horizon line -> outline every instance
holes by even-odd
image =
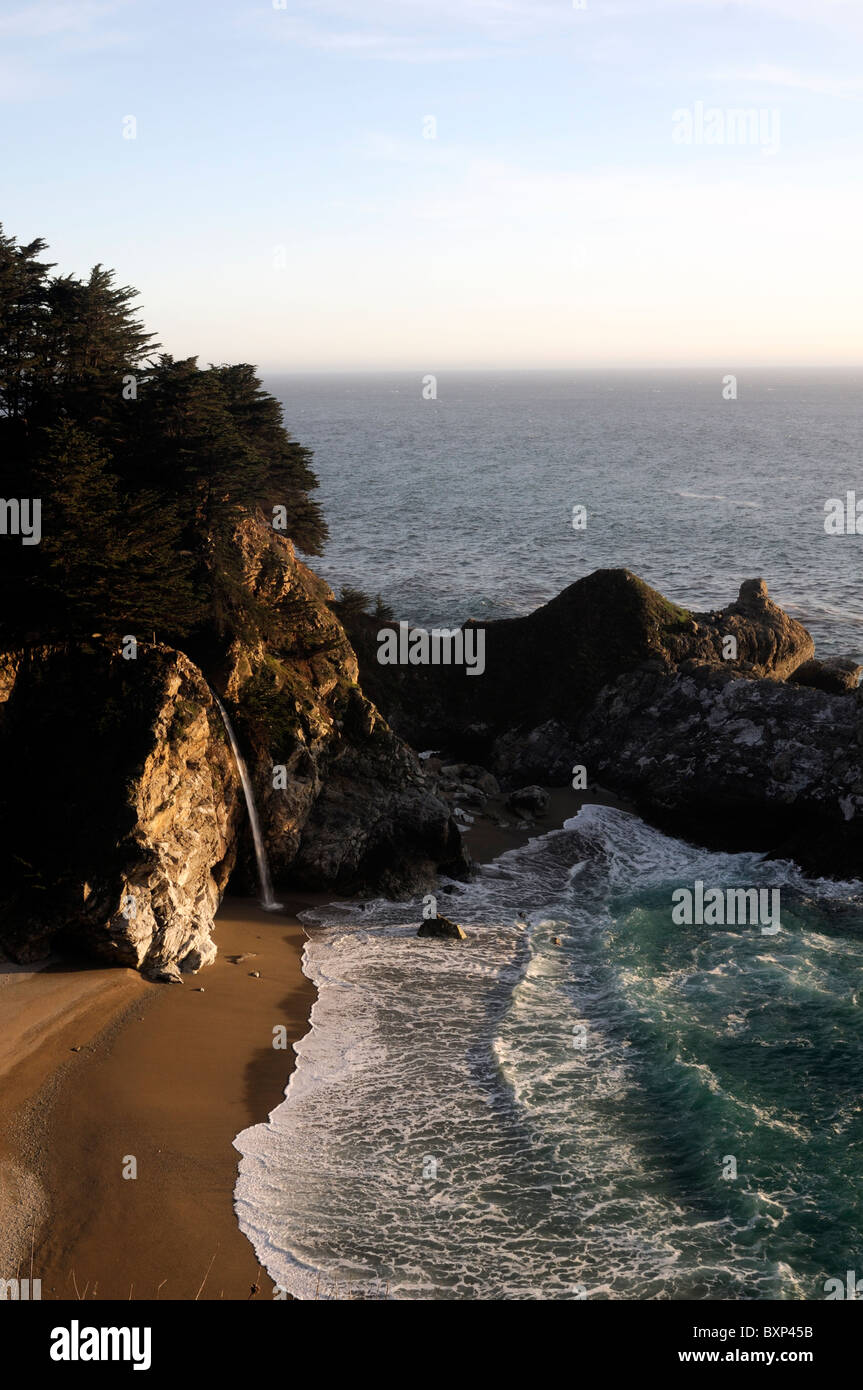
[[[469,365],[453,366],[404,366],[386,365],[364,366],[323,366],[301,367],[255,363],[256,370],[261,374],[312,375],[394,375],[417,376],[449,374],[492,373],[504,374],[553,373],[669,372],[711,373],[738,375],[743,372],[863,372],[863,360],[856,362],[820,363],[816,362],[739,363],[732,368],[727,364],[648,364],[642,363],[622,364],[535,366]]]

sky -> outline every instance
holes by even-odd
[[[0,0],[0,219],[21,242],[44,236],[60,273],[84,274],[99,261],[140,290],[143,316],[167,351],[207,362],[250,361],[274,371],[650,366],[859,365],[863,360],[863,0],[457,0]]]

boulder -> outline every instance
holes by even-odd
[[[840,694],[855,690],[859,685],[863,667],[851,659],[843,658],[833,658],[825,660],[812,659],[802,664],[788,677],[789,682],[803,685],[829,693]]]
[[[497,773],[510,784],[522,784],[540,779],[551,785],[562,785],[570,780],[572,767],[578,760],[578,747],[571,730],[559,719],[552,719],[533,729],[513,729],[500,736],[493,745],[490,760]]]
[[[782,680],[814,655],[814,642],[807,630],[770,599],[765,581],[760,578],[743,581],[736,602],[715,613],[696,615],[700,631],[699,640],[690,655],[721,663],[726,669],[737,670],[744,667],[753,675]],[[729,660],[723,656],[722,644],[728,636],[734,637],[737,645],[737,657]]]
[[[460,925],[441,915],[433,918],[424,919],[417,933],[417,937],[440,938],[467,940],[467,934]]]
[[[183,974],[175,964],[164,964],[152,963],[144,966],[141,972],[145,978],[155,983],[184,984]]]
[[[477,789],[483,796],[492,797],[499,795],[500,786],[496,778],[485,767],[463,763],[445,767],[441,770],[443,774],[451,773],[467,788]]]
[[[549,794],[543,787],[536,785],[529,785],[513,791],[509,796],[506,803],[508,808],[522,816],[538,816],[546,813],[549,805]]]

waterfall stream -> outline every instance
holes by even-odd
[[[282,910],[283,906],[274,899],[269,865],[254,798],[254,794],[246,763],[239,747],[233,727],[225,707],[217,694],[213,691],[213,697],[219,709],[231,746],[243,789],[253,836],[257,865],[261,906],[267,911],[275,911]]]

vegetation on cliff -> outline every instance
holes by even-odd
[[[348,590],[340,602],[295,552],[320,553],[326,534],[307,452],[285,433],[280,407],[247,364],[210,366],[160,355],[134,312],[135,293],[97,265],[86,280],[52,276],[41,240],[22,247],[0,232],[0,760],[7,774],[0,786],[0,840],[6,848],[0,884],[0,951],[29,962],[64,944],[168,980],[196,970],[214,957],[213,916],[236,863],[235,886],[251,892],[256,877],[238,777],[212,692],[216,689],[231,714],[248,765],[272,872],[280,884],[402,894],[467,869],[467,855],[448,807],[425,780],[415,755],[400,741],[357,685],[357,662],[338,613],[365,600]]]
[[[264,515],[304,553],[319,554],[327,534],[312,491],[317,485],[308,452],[286,434],[279,403],[263,389],[253,367],[245,363],[200,368],[195,357],[179,361],[162,353],[135,313],[136,290],[116,285],[113,274],[97,264],[86,279],[53,275],[41,238],[23,246],[0,230],[0,495],[5,499],[40,499],[42,543],[25,546],[7,534],[0,545],[0,582],[4,598],[0,620],[0,644],[6,649],[28,642],[84,635],[97,628],[199,643],[211,634],[244,635],[280,618],[257,605],[245,586],[234,534],[245,517]]]

